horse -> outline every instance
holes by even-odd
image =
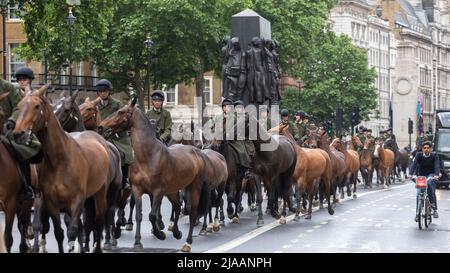
[[[59,100],[53,105],[53,111],[55,115],[60,123],[62,128],[67,132],[80,132],[86,130],[83,122],[81,119],[81,115],[80,110],[76,103],[76,99],[80,91],[76,90],[71,96],[65,96],[65,92],[61,92]]]
[[[334,211],[331,205],[330,200],[332,184],[332,167],[330,157],[326,151],[319,149],[315,149],[303,148],[295,142],[293,137],[286,128],[281,130],[281,134],[287,136],[290,142],[294,144],[296,155],[296,161],[295,170],[293,174],[293,179],[300,192],[301,193],[296,195],[297,209],[294,220],[298,221],[300,212],[300,198],[301,194],[306,193],[308,200],[308,205],[309,205],[305,219],[312,219],[312,209],[313,197],[319,188],[319,184],[323,182],[324,193],[325,193],[328,205],[328,214],[333,215]],[[308,133],[311,135],[313,130]]]
[[[100,96],[94,100],[90,100],[88,96],[80,106],[79,104],[80,113],[83,123],[87,130],[90,130],[97,131],[98,125],[100,124],[101,120],[101,116],[99,112],[97,107],[101,100]]]
[[[388,149],[384,149],[383,146],[383,142],[381,141],[377,141],[375,148],[374,156],[379,159],[379,162],[376,171],[377,169],[377,177],[380,177],[381,181],[383,184],[383,188],[387,188],[389,186],[390,182],[390,178],[394,164],[395,158],[394,152]]]
[[[399,151],[399,157],[398,155],[399,161],[397,167],[397,169],[398,173],[402,172],[404,176],[403,179],[403,180],[408,178],[407,171],[409,160],[410,155],[408,151],[404,148]]]
[[[360,170],[364,183],[364,188],[372,188],[372,184],[373,174],[375,167],[375,163],[372,156],[373,156],[371,151],[368,148],[371,143],[372,140],[368,139],[366,139],[363,148],[360,152],[359,158],[360,160]]]
[[[161,229],[159,221],[162,197],[167,196],[175,210],[175,217],[172,231],[175,238],[180,239],[182,234],[178,227],[178,223],[181,207],[178,193],[180,189],[185,188],[188,195],[188,202],[190,206],[190,225],[188,237],[182,248],[182,252],[190,252],[192,241],[192,233],[198,214],[202,214],[202,209],[206,209],[207,186],[204,182],[205,170],[204,156],[198,148],[191,146],[178,144],[168,147],[156,138],[155,128],[151,125],[149,120],[139,108],[135,107],[138,98],[134,98],[129,104],[123,107],[101,122],[99,129],[106,133],[115,133],[131,129],[132,143],[135,154],[135,160],[130,167],[130,179],[136,203],[136,228],[134,250],[142,250],[141,235],[142,209],[142,196],[147,193],[153,197],[151,210],[149,218],[152,225],[155,237],[161,240],[165,239],[165,234]]]
[[[337,203],[339,200],[336,196],[337,189],[341,186],[345,178],[345,158],[344,154],[334,148],[331,144],[328,136],[325,132],[321,133],[317,132],[316,134],[311,134],[308,138],[309,141],[312,141],[311,144],[313,147],[317,147],[323,150],[327,153],[330,158],[331,165],[332,171],[332,183],[333,203]],[[323,200],[324,199],[320,198],[320,208],[324,207],[323,206]]]
[[[5,230],[0,232],[1,236],[4,241],[5,252],[11,252],[13,242],[12,231],[14,218],[17,213],[18,219],[18,225],[21,237],[21,241],[19,247],[20,252],[24,253],[30,251],[27,242],[27,228],[30,223],[30,210],[33,202],[23,202],[23,192],[22,188],[23,184],[16,161],[13,156],[14,153],[10,152],[8,147],[9,143],[7,139],[0,136],[0,172],[2,176],[2,180],[0,184],[0,210],[4,212],[5,216]],[[3,128],[3,124],[5,120],[5,114],[0,106],[0,128]],[[0,94],[0,102],[8,97],[9,93]],[[33,183],[36,183],[35,169],[32,167],[32,175]]]
[[[360,168],[359,154],[356,151],[351,149],[347,149],[339,138],[338,138],[333,141],[332,145],[334,145],[338,151],[344,154],[345,160],[346,169],[345,174],[346,172],[345,181],[344,183],[347,187],[347,196],[351,197],[351,189],[350,185],[353,185],[353,198],[357,198],[356,191],[357,177],[358,171]],[[342,188],[342,193],[341,198],[344,193]],[[351,143],[351,140],[347,142],[347,143]]]
[[[221,154],[210,149],[206,149],[201,151],[205,157],[205,178],[207,186],[207,195],[208,204],[204,214],[204,219],[202,229],[200,232],[200,235],[206,235],[207,232],[213,231],[217,232],[220,228],[219,217],[219,209],[223,210],[223,195],[228,177],[228,173],[226,161],[224,157]],[[214,224],[212,224],[212,217],[211,208],[212,206],[216,207],[216,211],[214,219]],[[206,218],[209,211],[209,225],[207,228],[207,223]]]
[[[43,206],[50,215],[52,219],[59,252],[63,253],[63,241],[64,237],[59,214],[61,208],[65,208],[71,218],[67,234],[68,238],[69,252],[73,252],[75,248],[75,238],[83,235],[79,226],[81,213],[86,199],[92,197],[95,205],[95,222],[96,242],[95,252],[101,252],[101,240],[107,203],[107,181],[109,170],[109,159],[107,143],[102,137],[94,132],[89,131],[70,133],[65,133],[53,112],[49,100],[44,96],[49,85],[45,85],[35,92],[28,91],[18,106],[19,114],[13,134],[17,143],[25,143],[32,132],[36,134],[42,146],[44,158],[39,171],[39,187],[43,196]],[[38,251],[38,236],[40,231],[42,207],[35,210],[35,221],[33,225],[35,238],[33,251]]]
[[[252,159],[251,164],[253,171],[257,192],[256,196],[257,200],[257,208],[258,212],[257,223],[258,226],[263,224],[262,203],[262,189],[261,185],[263,182],[268,194],[268,202],[267,206],[272,216],[279,219],[280,224],[286,224],[286,205],[289,201],[289,193],[293,183],[292,176],[295,170],[297,159],[295,148],[295,142],[291,141],[285,136],[276,134],[272,135],[267,132],[253,116],[250,120],[255,123],[257,132],[256,139],[252,140],[255,147],[255,154]],[[281,217],[279,217],[278,206],[278,197],[282,197],[283,201],[283,205]]]

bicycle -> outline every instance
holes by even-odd
[[[423,176],[419,176],[416,180],[416,188],[420,190],[417,208],[417,214],[419,229],[422,229],[423,227],[428,228],[432,221],[432,206],[427,193],[427,185],[428,179],[434,179],[431,177],[427,179],[427,178]]]

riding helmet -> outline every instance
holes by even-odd
[[[15,76],[17,79],[20,75],[21,76],[25,77],[31,80],[35,79],[34,78],[34,74],[32,70],[28,67],[21,67],[16,71]]]
[[[152,95],[152,97],[151,95],[152,100],[160,100],[164,101],[164,95],[163,91],[159,90],[155,90]]]
[[[233,105],[233,101],[230,99],[224,99],[222,102],[222,107],[228,105]]]
[[[303,115],[302,119],[308,118],[309,119],[310,118],[308,114],[309,113],[304,112]]]
[[[97,90],[102,90],[107,89],[111,91],[113,88],[113,87],[110,81],[106,79],[102,79],[97,82],[96,87],[99,89]]]
[[[282,109],[280,112],[281,116],[288,116],[289,114],[289,113],[288,109]]]
[[[245,106],[243,101],[242,100],[238,100],[234,102],[234,106],[236,106],[240,105]]]

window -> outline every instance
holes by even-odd
[[[66,70],[65,68],[61,68],[60,77],[60,84],[62,85],[66,85],[67,83],[66,74],[67,76]]]
[[[166,104],[171,105],[177,105],[178,97],[178,85],[176,85],[176,86],[172,88],[168,88],[165,86],[163,87],[163,91],[165,91],[166,99]]]
[[[93,86],[95,86],[97,82],[98,78],[97,80],[97,67],[95,63],[92,65],[91,72],[91,77],[93,78],[92,83]]]
[[[83,85],[82,82],[82,77],[83,73],[82,68],[82,62],[79,62],[77,66],[77,85],[79,86]]]
[[[26,66],[24,60],[20,57],[18,53],[15,52],[15,49],[19,47],[21,45],[18,43],[13,43],[9,44],[9,64],[10,80],[11,82],[15,82],[16,80],[14,76],[16,71],[21,67],[22,67]]]
[[[213,77],[211,76],[204,78],[205,82],[204,83],[204,90],[203,92],[205,104],[212,104],[213,100]]]
[[[18,4],[14,5],[9,5],[8,8],[8,20],[21,20],[22,12],[23,11],[19,9]]]

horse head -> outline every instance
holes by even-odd
[[[307,130],[306,134],[307,138],[305,141],[305,143],[308,147],[313,148],[318,148],[320,143],[320,138],[324,131],[321,131],[319,127],[317,130],[313,130],[307,129]]]
[[[76,90],[71,96],[66,97],[64,92],[61,93],[60,98],[53,106],[52,104],[54,114],[62,126],[65,130],[73,124],[77,124],[80,116],[78,107],[76,103],[76,99],[80,91]]]
[[[45,98],[45,93],[48,89],[49,85],[45,85],[38,90],[33,92],[29,89],[26,93],[25,97],[19,102],[18,107],[19,113],[15,128],[13,131],[14,137],[16,142],[20,144],[26,143],[29,139],[32,133],[36,134],[40,131],[47,126],[47,123],[51,114],[52,109],[50,103],[46,97]]]
[[[86,129],[91,130],[95,130],[102,120],[98,111],[98,105],[102,99],[99,97],[92,101],[91,101],[89,97],[85,99],[84,103],[79,106],[80,110],[80,112],[83,122],[85,125]]]
[[[137,101],[137,98],[134,99],[114,113],[109,116],[99,124],[98,129],[99,133],[107,136],[110,134],[125,132],[130,130],[132,126],[133,115]]]
[[[3,128],[3,124],[5,119],[5,114],[2,108],[0,106],[0,128]],[[0,95],[0,102],[2,102],[9,94],[9,92],[5,93]]]

